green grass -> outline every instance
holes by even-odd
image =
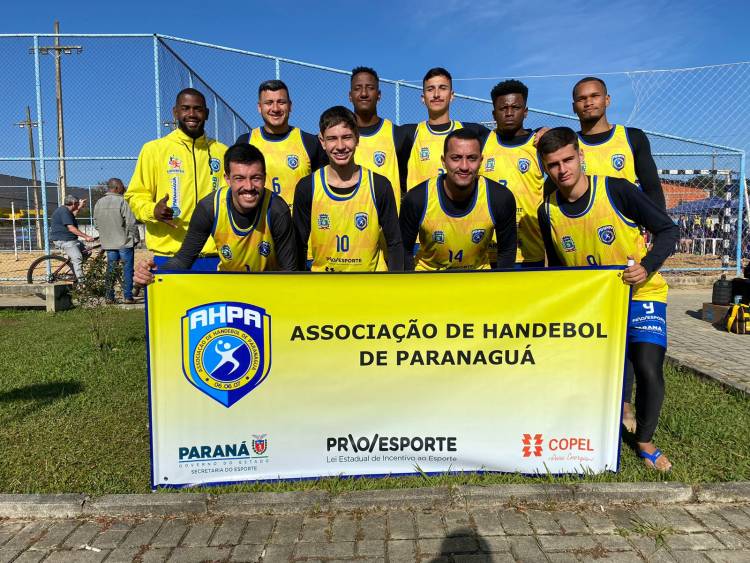
[[[143,312],[113,309],[77,310],[51,315],[41,312],[0,312],[0,353],[3,368],[0,373],[0,493],[39,493],[82,492],[95,495],[149,491],[149,445]],[[667,476],[646,469],[629,446],[623,445],[620,473],[585,476],[585,481],[651,481],[664,479],[689,483],[750,480],[750,398],[740,392],[728,391],[712,381],[703,380],[683,371],[667,368],[667,395],[655,441],[671,459],[675,469]],[[412,477],[372,479],[329,479],[207,488],[212,492],[322,490],[334,493],[363,489],[540,482],[570,483],[582,480],[576,476],[527,478],[519,475],[473,474],[430,476],[423,473]]]

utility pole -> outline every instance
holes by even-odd
[[[55,62],[57,116],[58,166],[58,191],[59,205],[62,205],[66,194],[66,173],[64,137],[63,106],[62,88],[61,67],[61,59],[62,55],[79,54],[83,51],[83,47],[79,45],[60,45],[59,36],[59,22],[55,20],[54,24],[55,38],[53,46],[49,46],[39,47],[39,53],[43,55],[50,54],[54,57]],[[33,52],[33,47],[29,52]]]
[[[15,124],[21,128],[26,128],[28,132],[29,149],[31,168],[32,191],[34,199],[36,238],[38,250],[42,248],[42,236],[40,223],[39,196],[38,192],[39,188],[37,183],[36,168],[33,133],[33,128],[38,126],[38,123],[31,120],[30,106],[26,106],[26,119]]]

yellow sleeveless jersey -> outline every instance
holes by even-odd
[[[588,206],[582,214],[574,217],[566,215],[559,205],[557,191],[545,198],[545,206],[550,222],[552,239],[559,257],[566,266],[611,265],[627,265],[627,256],[633,256],[638,262],[646,255],[646,247],[643,237],[637,225],[621,215],[611,202],[608,193],[606,176],[590,176],[590,198]],[[633,300],[666,302],[668,289],[666,282],[659,272],[654,272],[642,283],[633,287]]]
[[[483,161],[480,171],[482,175],[507,187],[514,195],[516,202],[516,215],[518,246],[516,262],[535,262],[544,261],[545,255],[544,246],[538,221],[537,212],[543,198],[544,177],[533,142],[535,135],[531,134],[526,142],[517,146],[502,145],[495,129],[488,137],[482,151]]]
[[[489,247],[495,227],[489,204],[489,195],[485,178],[479,177],[471,206],[465,214],[456,217],[445,212],[443,205],[444,191],[441,176],[429,180],[427,185],[425,214],[419,227],[420,248],[417,254],[415,269],[419,271],[430,271],[454,269],[467,270],[490,269]]]
[[[266,185],[277,195],[281,196],[292,210],[294,196],[294,191],[299,180],[312,172],[310,158],[304,146],[299,128],[292,127],[285,138],[278,140],[273,140],[266,138],[262,127],[252,130],[248,142],[258,148],[264,155],[266,166]]]
[[[311,214],[310,252],[312,256],[312,271],[375,271],[378,259],[378,242],[380,228],[375,199],[372,172],[360,166],[360,179],[352,194],[345,196],[338,196],[329,189],[326,179],[329,166],[325,166],[313,174],[313,188]]]
[[[605,141],[595,144],[589,144],[584,141],[579,134],[579,143],[584,155],[585,173],[590,176],[607,176],[625,179],[634,184],[638,181],[635,171],[634,155],[627,136],[625,127],[621,125],[616,125],[612,128],[610,137]]]
[[[413,144],[407,166],[407,189],[411,189],[424,181],[443,173],[441,158],[444,148],[445,137],[452,131],[463,127],[460,121],[452,121],[450,126],[445,132],[436,132],[432,130],[427,122],[423,121],[417,125]]]
[[[387,119],[383,119],[381,125],[375,133],[366,136],[361,134],[355,154],[355,162],[388,179],[392,186],[397,207],[397,213],[400,209],[401,194],[398,165],[394,137],[394,130],[392,122]]]
[[[268,189],[264,190],[261,202],[253,225],[246,229],[240,229],[234,222],[231,212],[231,189],[223,188],[217,191],[214,201],[214,224],[212,236],[219,252],[220,262],[217,269],[221,271],[236,271],[259,272],[269,270],[278,270],[275,249],[268,220],[268,212],[272,198],[276,196]]]

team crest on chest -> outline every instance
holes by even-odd
[[[575,252],[576,248],[574,241],[572,237],[568,235],[564,235],[561,239],[562,247],[565,252]]]
[[[485,165],[485,171],[489,172],[494,171],[495,167],[495,157],[491,157],[486,160]]]
[[[437,230],[433,232],[432,237],[433,242],[437,244],[444,244],[445,240],[445,236],[443,231],[439,230]]]
[[[261,241],[258,246],[258,251],[260,255],[264,257],[268,257],[270,255],[271,251],[271,245],[269,242],[265,241]]]
[[[376,166],[381,167],[385,164],[386,159],[386,155],[385,152],[381,151],[376,151],[373,155],[373,160],[376,165]]]
[[[226,244],[225,244],[221,247],[220,251],[221,255],[227,260],[231,260],[233,256],[230,246]]]
[[[615,233],[613,225],[607,225],[598,228],[597,233],[600,240],[605,244],[610,245],[614,242],[615,238]]]
[[[290,169],[295,170],[299,165],[299,157],[296,155],[292,154],[287,156],[287,165],[288,165]]]
[[[328,214],[322,213],[320,215],[319,213],[317,224],[319,229],[327,230],[330,229],[330,218]]]
[[[620,153],[612,155],[611,160],[612,165],[615,170],[620,171],[625,167],[625,155]]]
[[[368,225],[368,214],[364,212],[360,212],[355,214],[354,218],[355,226],[358,230],[362,231],[366,229]]]
[[[519,158],[518,163],[518,168],[521,173],[524,174],[530,169],[530,162],[528,159],[524,158]]]
[[[472,230],[472,242],[476,244],[480,243],[484,237],[486,230],[484,229],[476,229]]]
[[[269,374],[271,363],[270,317],[265,310],[250,304],[237,302],[215,302],[188,309],[182,319],[182,367],[187,380],[200,391],[226,407],[230,407],[261,384]]]
[[[419,153],[421,162],[422,161],[428,161],[430,158],[430,152],[429,147],[421,147]]]
[[[219,172],[221,166],[220,161],[218,158],[210,158],[209,161],[210,168],[213,174]]]

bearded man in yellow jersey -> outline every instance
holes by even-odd
[[[314,272],[354,271],[358,272],[375,271],[379,256],[378,242],[381,232],[386,240],[388,271],[403,271],[403,251],[393,190],[388,179],[355,163],[355,154],[360,137],[354,113],[342,106],[334,106],[321,114],[319,141],[329,159],[329,164],[301,180],[296,187],[293,218],[298,244],[298,264],[302,270],[306,265],[309,246],[312,263],[310,269]]]
[[[156,264],[163,264],[178,251],[186,235],[189,222],[198,201],[223,185],[224,176],[222,162],[227,146],[205,135],[204,126],[209,114],[204,94],[192,88],[186,88],[178,93],[173,111],[174,118],[178,125],[177,129],[165,136],[147,143],[141,149],[129,187],[124,196],[137,220],[146,224],[146,246],[153,253]],[[199,258],[194,261],[192,270],[215,271],[218,260],[215,247],[209,240]]]
[[[226,180],[229,186],[203,198],[197,205],[181,248],[175,255],[158,268],[162,270],[189,270],[209,237],[221,253],[218,271],[255,272],[285,270],[295,270],[297,257],[291,215],[285,202],[264,186],[266,181],[264,156],[256,147],[244,143],[232,145],[225,153]],[[138,263],[134,278],[138,283],[145,285],[153,282],[154,276],[152,272],[157,266],[152,260]]]
[[[637,385],[635,401],[637,427],[635,433],[639,453],[646,461],[646,465],[667,472],[671,467],[669,460],[657,449],[652,440],[658,421],[664,396],[663,362],[667,343],[666,317],[667,283],[657,271],[674,249],[680,232],[667,214],[626,179],[585,174],[583,170],[583,157],[576,134],[571,128],[559,127],[548,131],[537,145],[544,167],[557,190],[546,196],[538,211],[539,221],[549,266],[597,266],[628,265],[622,275],[623,282],[633,287],[627,339],[628,356],[634,368]],[[647,251],[640,227],[648,229],[653,235],[653,246]]]
[[[511,190],[487,178],[478,175],[482,163],[481,142],[478,134],[470,129],[461,129],[450,132],[445,140],[442,161],[445,173],[425,181],[408,192],[403,201],[399,219],[405,251],[405,269],[422,271],[490,269],[489,247],[494,233],[498,242],[497,266],[501,268],[513,267],[516,254],[516,203]],[[418,236],[420,245],[415,261],[412,250]]]
[[[321,149],[316,136],[289,125],[289,119],[292,108],[292,104],[286,84],[279,80],[269,80],[260,84],[258,91],[258,110],[264,125],[239,136],[235,143],[249,143],[259,148],[264,155],[267,165],[268,187],[275,193],[283,198],[291,208],[294,198],[294,190],[298,181],[326,163],[325,154]]]
[[[539,228],[537,217],[537,210],[542,201],[544,182],[544,177],[534,142],[534,132],[524,128],[524,121],[528,113],[527,101],[528,97],[528,88],[522,82],[515,80],[507,80],[496,85],[491,92],[496,129],[487,136],[482,150],[483,162],[480,172],[482,175],[508,187],[516,198],[516,218],[518,230],[518,247],[516,263],[520,267],[544,267],[544,247]]]
[[[451,74],[441,66],[428,70],[423,79],[422,100],[428,110],[428,119],[419,123],[402,126],[400,132],[404,139],[399,149],[399,162],[401,179],[404,192],[423,182],[444,172],[441,160],[445,138],[451,131],[465,127],[474,129],[482,138],[487,135],[488,129],[476,123],[464,123],[450,119],[450,104],[454,97]]]

